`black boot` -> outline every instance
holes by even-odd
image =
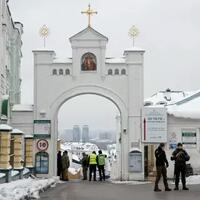
[[[175,191],[179,190],[179,187],[177,186],[176,185],[174,189]]]
[[[154,188],[154,191],[157,192],[161,192],[162,190],[158,188]]]
[[[168,186],[166,189],[165,187],[165,191],[171,191],[171,190]]]
[[[188,190],[190,189],[185,186],[183,186],[183,190]]]

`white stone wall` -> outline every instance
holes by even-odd
[[[25,135],[32,135],[33,133],[33,111],[12,111],[11,123],[12,127],[16,128],[24,132]]]

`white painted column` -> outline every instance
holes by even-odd
[[[143,150],[142,143],[141,145],[142,121],[143,97],[143,90],[144,92],[143,85],[143,58],[144,50],[139,50],[134,48],[129,50],[125,50],[124,55],[125,55],[126,63],[128,67],[128,78],[129,76],[128,83],[129,92],[128,103],[128,131],[127,129],[128,135],[128,142],[127,144],[128,148],[127,157],[129,152],[133,149],[139,149],[142,153],[144,156]],[[142,160],[142,169],[141,173],[139,172],[128,172],[128,179],[131,180],[140,180],[144,178],[144,163]]]

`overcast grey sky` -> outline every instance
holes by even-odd
[[[94,95],[83,95],[75,97],[69,100],[62,106],[58,115],[59,129],[63,129],[65,127],[69,128],[73,128],[73,125],[78,125],[82,126],[85,125],[89,125],[90,127],[89,128],[93,130],[95,129],[100,130],[106,129],[109,130],[116,130],[116,127],[117,123],[115,119],[118,114],[119,117],[119,111],[115,105],[109,100],[103,97]]]
[[[123,55],[123,50],[131,46],[132,43],[127,33],[130,27],[134,24],[139,28],[140,34],[136,41],[136,45],[146,49],[145,58],[145,98],[158,91],[168,88],[176,90],[194,90],[199,89],[200,81],[199,76],[200,58],[199,54],[200,42],[200,11],[200,0],[98,0],[10,0],[9,4],[13,17],[15,21],[20,21],[24,24],[22,74],[22,103],[33,103],[32,87],[33,83],[33,63],[32,50],[42,47],[43,42],[38,33],[40,27],[45,23],[50,29],[50,35],[47,41],[47,47],[56,51],[58,57],[67,57],[71,56],[71,48],[68,39],[69,37],[83,29],[87,26],[87,18],[79,13],[86,8],[90,1],[92,7],[98,11],[98,15],[92,18],[92,23],[94,28],[109,38],[109,42],[107,48],[107,56],[112,56],[119,57]]]

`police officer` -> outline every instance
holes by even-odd
[[[102,177],[105,182],[105,161],[106,155],[102,154],[102,152],[100,149],[99,152],[97,153],[99,153],[97,157],[97,162],[99,173],[100,181],[102,181]]]
[[[163,143],[162,142],[156,150],[155,149],[156,165],[157,174],[156,178],[154,191],[156,192],[160,192],[161,191],[158,186],[158,184],[161,178],[162,175],[163,177],[163,182],[165,187],[165,191],[171,191],[171,190],[168,185],[167,178],[167,169],[165,169],[169,166],[164,149],[165,148],[165,144]]]
[[[89,181],[91,181],[92,177],[92,172],[93,174],[94,179],[92,180],[96,181],[96,172],[97,160],[97,156],[95,151],[93,151],[92,154],[91,153],[88,159],[89,163]]]
[[[180,173],[181,175],[182,184],[183,188],[181,189],[185,190],[189,190],[186,186],[186,161],[189,161],[190,157],[187,152],[183,149],[183,147],[182,143],[178,143],[176,149],[172,154],[171,160],[174,160],[175,162],[175,186],[174,190],[179,190],[179,185]]]

